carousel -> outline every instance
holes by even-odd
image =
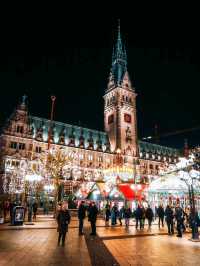
[[[103,208],[108,201],[111,205],[117,204],[119,208],[126,204],[128,204],[134,210],[139,202],[145,201],[146,196],[145,193],[146,185],[142,184],[135,184],[135,178],[136,180],[135,174],[133,168],[122,166],[121,167],[117,166],[112,168],[107,169],[104,171],[104,175],[102,180],[90,182],[83,182],[78,190],[75,194],[78,201],[83,200],[91,200],[96,202],[99,208]]]
[[[147,190],[148,203],[150,204],[152,208],[158,207],[161,203],[165,208],[169,203],[169,205],[176,206],[178,203],[184,209],[190,206],[189,197],[188,187],[182,178],[181,178],[179,173],[173,173],[165,176],[162,176],[157,179],[153,181],[152,181]],[[200,191],[198,186],[196,186],[195,189],[195,198],[196,206],[199,211],[200,208]]]

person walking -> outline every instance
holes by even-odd
[[[108,203],[105,208],[105,226],[109,226],[109,221],[111,213],[110,210],[110,206]]]
[[[168,229],[168,234],[170,235],[174,234],[174,228],[173,224],[174,214],[173,210],[171,206],[167,205],[166,209],[165,210],[166,221]]]
[[[58,245],[60,245],[60,241],[62,240],[62,246],[66,245],[65,244],[65,240],[66,234],[68,231],[68,226],[70,222],[71,218],[70,213],[68,209],[68,205],[67,203],[63,203],[61,208],[62,209],[58,210],[57,220],[59,236],[58,234]]]
[[[123,205],[119,211],[119,218],[120,226],[122,226],[122,220],[124,217],[125,208]]]
[[[183,223],[183,212],[182,208],[178,205],[177,206],[175,209],[175,217],[177,224],[177,237],[182,237]]]
[[[88,220],[90,221],[91,225],[92,233],[91,231],[90,235],[94,235],[95,237],[96,233],[96,222],[98,211],[97,207],[95,203],[96,202],[92,202],[92,203],[89,209],[88,210]]]
[[[154,217],[153,211],[150,206],[149,204],[148,207],[146,210],[145,215],[148,221],[148,225],[149,229],[151,229],[151,225],[153,220],[153,215]]]
[[[157,214],[159,219],[158,223],[159,229],[160,227],[160,223],[162,223],[162,227],[164,227],[164,216],[165,214],[164,209],[162,205],[160,205],[157,210]]]
[[[136,231],[138,228],[138,221],[140,225],[140,230],[142,227],[142,210],[139,204],[137,208],[135,211],[136,226]]]
[[[33,220],[37,221],[36,220],[37,209],[38,207],[36,200],[33,204]]]
[[[83,201],[82,200],[79,206],[78,211],[79,227],[79,235],[83,235],[83,226],[84,220],[86,216],[86,208],[84,204],[86,203]]]
[[[144,229],[145,224],[145,220],[146,216],[145,215],[146,211],[144,207],[145,206],[142,206],[141,211],[142,211],[142,215],[141,219],[142,229]]]
[[[125,222],[125,226],[128,227],[129,225],[129,221],[131,217],[131,211],[130,207],[126,206],[124,209],[124,214]]]

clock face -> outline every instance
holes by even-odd
[[[124,121],[127,123],[131,123],[131,115],[129,114],[124,114]]]

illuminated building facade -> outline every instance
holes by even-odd
[[[51,145],[54,149],[63,148],[71,160],[71,164],[66,169],[64,176],[64,188],[66,193],[76,192],[77,197],[85,198],[91,190],[97,191],[96,195],[99,195],[105,198],[113,195],[117,198],[121,192],[126,199],[126,191],[131,188],[134,191],[134,184],[148,184],[157,177],[159,168],[166,163],[173,163],[177,161],[178,151],[174,149],[137,140],[137,133],[136,100],[137,95],[129,77],[127,69],[127,57],[125,48],[123,44],[120,32],[120,28],[118,28],[117,40],[114,46],[112,58],[112,64],[107,87],[105,91],[104,100],[104,119],[105,131],[103,132],[53,121],[52,125],[49,120],[29,115],[25,96],[2,129],[0,138],[1,152],[1,193],[3,193],[9,185],[8,179],[11,180],[11,176],[19,169],[23,169],[23,164],[28,161],[35,165],[34,168],[39,167],[37,159],[48,149],[48,135],[51,131],[50,139]],[[75,190],[75,184],[79,186]],[[129,200],[132,197],[129,192]],[[126,185],[128,189],[123,189]],[[120,185],[125,186],[120,188]]]

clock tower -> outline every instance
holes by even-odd
[[[123,155],[137,156],[137,130],[136,107],[136,94],[134,89],[131,83],[127,69],[127,57],[125,48],[122,42],[120,30],[120,25],[119,23],[118,28],[117,40],[113,48],[112,63],[108,84],[105,92],[104,99],[104,124],[105,130],[108,134],[111,146],[111,151],[114,152],[120,151]]]

